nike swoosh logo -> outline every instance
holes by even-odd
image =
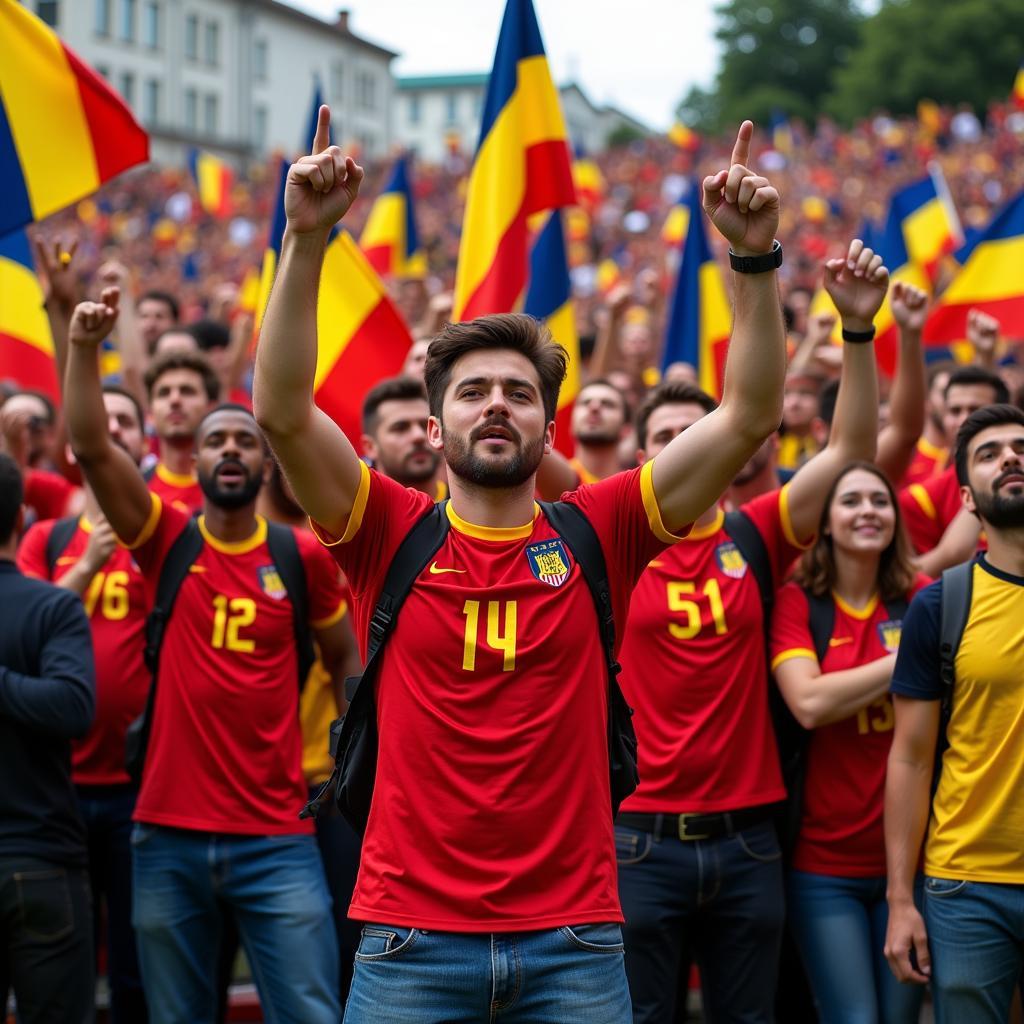
[[[192,565],[189,569],[189,573],[203,573],[207,571],[205,567],[198,565]]]
[[[442,574],[447,573],[466,574],[469,570],[461,570],[453,568],[444,568],[438,567],[436,561],[429,567],[430,574]]]
[[[652,560],[648,563],[648,567],[661,567],[665,564],[662,561],[654,559],[656,560]]]
[[[853,643],[853,637],[842,637],[840,638],[831,638],[829,641],[829,647],[837,647],[847,643]]]
[[[56,566],[77,564],[78,558],[74,556],[60,556],[56,561]]]

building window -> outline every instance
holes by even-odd
[[[254,45],[254,76],[257,81],[266,81],[268,77],[268,67],[269,61],[268,44],[265,39],[257,39]]]
[[[356,100],[358,105],[362,108],[368,110],[374,109],[376,104],[375,99],[375,91],[376,81],[372,74],[365,72],[360,72],[356,78]]]
[[[160,45],[160,12],[159,3],[154,0],[148,0],[143,9],[142,42],[151,49],[158,49]]]
[[[56,28],[58,23],[59,7],[57,0],[38,0],[36,7],[36,12],[38,16],[43,22],[52,27]]]
[[[253,112],[254,142],[257,147],[262,148],[266,145],[267,138],[268,118],[268,113],[266,108],[261,106],[256,106]]]
[[[342,100],[344,93],[344,64],[341,62],[335,62],[331,64],[330,73],[330,95],[332,100],[336,102]]]
[[[135,83],[134,74],[126,71],[121,73],[119,80],[119,91],[122,97],[129,106],[134,106],[135,97],[134,94],[134,87]]]
[[[149,79],[145,82],[143,102],[143,122],[152,125],[160,122],[160,81],[156,79]]]
[[[185,127],[187,131],[194,134],[197,130],[198,126],[198,98],[196,90],[193,87],[185,90],[185,118]]]
[[[411,95],[408,100],[408,121],[410,124],[417,125],[421,123],[421,116],[420,97],[417,95]]]
[[[457,94],[452,93],[447,95],[446,100],[446,124],[453,124],[457,122],[458,98]]]
[[[95,31],[96,35],[106,37],[110,36],[111,26],[111,0],[95,0]]]
[[[96,72],[105,80],[109,81],[110,75],[110,68],[104,65],[97,64],[95,67]]]
[[[133,42],[136,34],[136,0],[120,0],[120,8],[119,31],[120,39],[126,42]]]
[[[191,14],[186,17],[185,24],[184,51],[186,59],[196,60],[198,56],[198,42],[199,26],[198,15]]]
[[[219,56],[219,24],[214,21],[208,21],[205,26],[204,43],[204,57],[206,65],[215,66],[218,64]]]
[[[218,96],[215,94],[207,94],[204,100],[204,133],[213,137],[217,132],[218,106]]]

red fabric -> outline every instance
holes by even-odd
[[[623,691],[634,712],[639,744],[640,787],[623,805],[623,810],[656,813],[710,812],[739,809],[782,800],[785,795],[769,712],[763,612],[756,579],[722,526],[705,538],[688,537],[651,561],[634,591],[621,654]],[[781,580],[799,550],[786,540],[781,525],[780,490],[757,498],[743,507],[760,531],[772,560],[776,582]],[[699,613],[699,631],[688,639],[677,635],[691,624],[684,607],[671,611],[671,603],[692,601]],[[721,607],[717,626],[711,603],[712,595],[720,595]]]
[[[4,376],[17,381],[19,387],[41,391],[57,404],[61,401],[60,390],[54,357],[15,335],[0,331],[0,364],[4,369]]]
[[[155,471],[148,481],[147,485],[150,492],[158,496],[165,505],[171,506],[190,515],[201,510],[204,498],[198,479],[193,479],[189,485],[183,486],[175,482],[168,481],[161,476],[162,465],[158,463]]]
[[[78,489],[63,476],[46,470],[30,469],[24,473],[24,504],[33,511],[38,521],[61,518],[66,514],[69,502]]]
[[[945,456],[940,458],[918,447],[902,481],[902,485],[906,487],[916,483],[922,483],[939,474],[945,464]]]
[[[899,492],[899,504],[905,526],[915,549],[920,554],[926,553],[935,547],[962,506],[959,485],[956,478],[955,466],[949,466],[946,470],[916,485],[926,492],[928,500],[923,502],[912,484]]]
[[[89,734],[72,744],[72,778],[77,785],[121,785],[130,781],[124,767],[124,741],[126,729],[144,708],[150,679],[143,660],[145,624],[147,608],[143,577],[129,551],[119,545],[83,594],[83,603],[90,622],[96,669],[96,712]],[[26,534],[18,550],[18,564],[24,573],[49,581],[59,581],[84,555],[91,533],[79,526],[64,551],[59,555],[51,573],[46,556],[46,546],[54,525],[53,520],[36,524]]]
[[[312,823],[296,817],[308,795],[302,770],[298,704],[299,693],[291,604],[277,576],[265,541],[248,550],[225,553],[207,541],[178,593],[163,641],[153,724],[145,771],[135,814],[136,820],[178,828],[251,835],[312,833]],[[306,573],[311,621],[325,619],[337,611],[343,598],[335,566],[306,531],[295,530]],[[135,550],[151,600],[168,550],[188,522],[188,514],[164,504],[153,536]]]
[[[606,675],[591,594],[567,550],[558,553],[569,575],[557,586],[542,581],[531,569],[530,548],[556,537],[543,515],[537,516],[525,537],[488,541],[453,528],[404,604],[384,659],[376,689],[380,742],[377,782],[350,917],[465,932],[518,931],[578,923],[620,920],[608,776]],[[372,471],[368,499],[359,529],[350,541],[330,547],[352,586],[357,637],[365,652],[368,622],[393,552],[432,501]],[[644,566],[665,545],[653,535],[642,505],[638,469],[580,489],[565,497],[585,512],[600,538],[608,566],[615,616],[624,623],[631,589]]]

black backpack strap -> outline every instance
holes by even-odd
[[[828,650],[829,644],[835,626],[835,603],[831,594],[821,595],[816,595],[806,588],[803,588],[809,611],[808,622],[814,646],[816,656],[820,667]]]
[[[142,472],[143,479],[148,483],[154,478],[158,462],[154,462],[144,470]]]
[[[46,542],[45,551],[45,556],[50,578],[52,579],[55,566],[58,559],[68,546],[77,530],[80,516],[75,515],[61,518],[55,521]]]
[[[309,599],[307,575],[294,530],[290,527],[277,523],[267,522],[267,544],[271,557],[289,597],[292,609],[293,626],[298,666],[298,684],[301,689],[304,685],[316,657],[309,619]]]
[[[743,510],[735,510],[726,513],[724,524],[725,531],[735,544],[752,571],[760,593],[762,608],[766,624],[770,621],[775,595],[775,584],[770,557],[762,535],[750,517]]]
[[[955,662],[961,639],[969,617],[972,600],[974,559],[943,570],[940,604],[940,630],[939,639],[941,692],[939,733],[936,748],[936,766],[933,778],[933,791],[937,788],[943,754],[948,746],[947,728],[951,717],[955,682]]]

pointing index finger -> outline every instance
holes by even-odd
[[[316,155],[325,151],[330,146],[330,111],[328,106],[324,104],[319,107],[316,131],[312,145],[312,155]]]
[[[753,131],[753,123],[749,120],[744,120],[740,125],[732,153],[731,164],[740,164],[745,166],[748,164],[750,149],[750,143]]]

